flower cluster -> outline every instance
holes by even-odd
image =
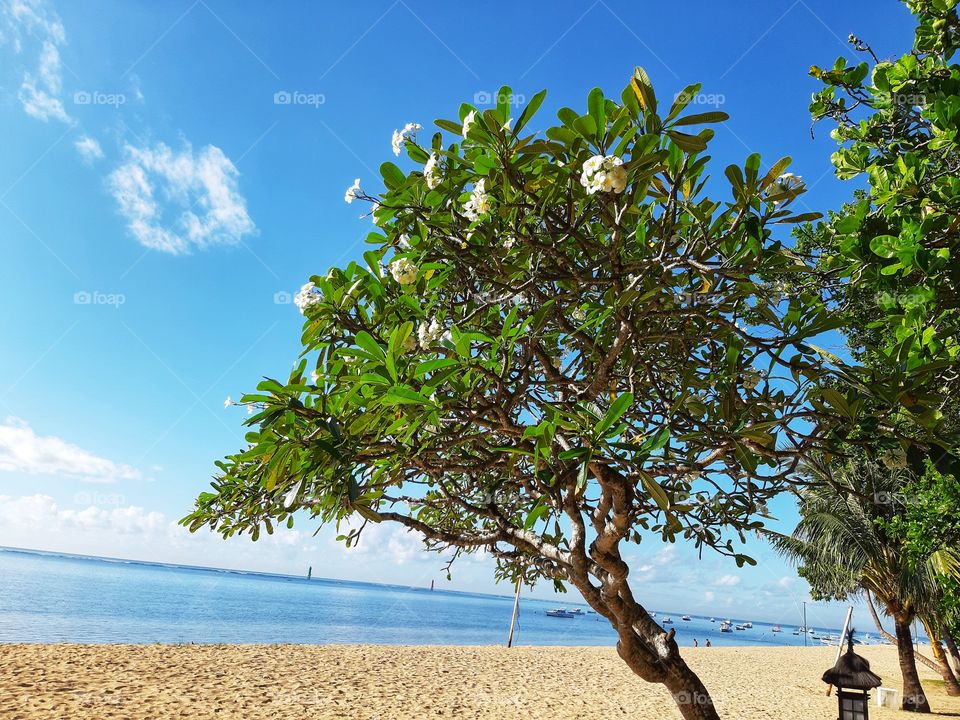
[[[428,325],[426,322],[420,323],[417,329],[417,334],[420,346],[422,349],[426,350],[440,339],[443,335],[443,328],[436,318],[433,318]]]
[[[360,179],[356,178],[353,183],[346,191],[344,197],[345,202],[349,204],[353,202],[357,195],[360,191]]]
[[[407,123],[402,130],[394,130],[392,138],[392,148],[395,156],[399,156],[403,147],[403,143],[407,135],[414,134],[423,128],[419,123]]]
[[[303,285],[294,298],[294,302],[301,314],[305,314],[307,308],[320,302],[322,298],[322,294],[312,281]]]
[[[490,200],[485,188],[485,179],[481,179],[476,182],[470,198],[464,206],[463,210],[465,217],[471,221],[476,221],[482,215],[486,213],[490,210]]]
[[[441,175],[438,166],[438,161],[436,153],[431,153],[423,169],[423,173],[428,189],[434,189],[441,183]]]
[[[627,181],[627,173],[623,165],[623,161],[620,157],[612,156],[595,155],[584,162],[582,169],[581,182],[589,195],[599,192],[607,192],[622,193],[626,187]]]
[[[398,258],[390,263],[389,270],[395,281],[402,285],[408,285],[412,284],[416,281],[418,273],[418,267],[406,258]]]

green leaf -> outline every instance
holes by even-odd
[[[364,331],[360,331],[356,336],[356,345],[363,349],[373,356],[385,361],[386,355],[384,350],[370,334]]]
[[[664,489],[654,478],[644,471],[640,471],[639,473],[643,487],[661,510],[667,511],[670,507],[670,501],[668,496]]]
[[[549,509],[548,505],[545,504],[542,497],[531,510],[524,521],[523,528],[525,530],[529,530],[534,527],[539,518],[543,516]]]
[[[529,103],[525,107],[514,126],[513,132],[515,136],[519,136],[520,132],[535,114],[542,104],[547,94],[547,90],[542,90],[535,94]]]
[[[618,421],[632,404],[634,399],[634,395],[628,392],[620,395],[614,400],[603,417],[596,425],[594,429],[597,435],[603,435],[614,423]]]
[[[596,126],[596,132],[598,135],[603,133],[606,127],[605,102],[603,91],[599,88],[595,88],[588,94],[588,106],[589,112]]]
[[[384,162],[380,167],[380,171],[387,189],[396,189],[405,183],[406,177],[404,173],[393,162]]]
[[[721,111],[712,111],[708,112],[688,115],[679,119],[673,123],[674,127],[698,124],[705,124],[723,122],[729,119],[729,115]]]
[[[384,396],[384,401],[390,404],[401,404],[432,405],[431,401],[426,397],[409,387],[404,385],[395,385],[390,388]]]

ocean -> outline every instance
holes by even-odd
[[[0,548],[0,642],[53,643],[343,643],[481,645],[506,644],[512,609],[512,597],[359,582],[234,571]],[[576,594],[562,600],[544,601],[522,597],[515,645],[613,646],[617,639],[604,618],[588,612]],[[703,616],[681,621],[682,610],[657,610],[658,620],[671,615],[682,647],[711,640],[713,645],[803,645],[804,636],[791,634],[796,626],[784,626],[782,633],[775,633],[771,624],[755,622],[752,629],[721,634],[718,615],[714,624]],[[573,618],[552,618],[544,612],[559,605],[566,608],[579,608],[585,613]],[[839,629],[816,628],[821,633],[839,634]],[[750,618],[733,618],[734,622],[746,622]]]

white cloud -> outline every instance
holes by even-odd
[[[733,587],[740,584],[741,580],[740,576],[732,575],[724,575],[716,580],[715,584],[719,586],[729,587]]]
[[[795,577],[791,576],[783,576],[777,581],[777,585],[781,588],[790,588],[796,579]]]
[[[704,598],[706,602],[713,602],[715,599],[715,593],[712,591],[706,591],[704,595]]]
[[[75,147],[84,161],[90,164],[97,160],[103,158],[104,154],[99,142],[93,138],[85,135],[75,141]]]
[[[178,153],[161,143],[151,148],[126,147],[126,161],[110,175],[109,184],[121,214],[127,219],[129,229],[138,242],[147,247],[175,254],[188,253],[194,247],[202,248],[213,245],[232,245],[241,242],[244,236],[255,233],[257,228],[247,212],[245,200],[238,190],[238,170],[219,148],[209,145],[196,154],[188,144]]]
[[[30,45],[40,43],[36,70],[24,72],[18,96],[26,113],[45,122],[51,118],[68,124],[74,121],[66,111],[60,96],[62,89],[62,65],[59,48],[66,42],[66,33],[58,15],[42,0],[11,0],[0,7],[3,24],[1,40],[10,42],[16,54],[23,53],[27,39]]]
[[[117,464],[110,460],[93,454],[54,436],[40,436],[25,422],[16,418],[7,418],[0,426],[0,471],[63,476],[91,482],[114,482],[120,480],[137,480],[142,478],[140,471],[129,465]]]
[[[165,527],[164,515],[157,512],[148,512],[136,506],[105,508],[97,507],[92,505],[81,510],[60,508],[51,496],[40,494],[30,496],[14,497],[0,496],[0,519],[6,527],[10,525],[33,528],[37,531],[59,531],[63,530],[94,531],[124,535],[141,535],[154,533]]]

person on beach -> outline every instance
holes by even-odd
[[[705,645],[707,647],[712,647],[712,644],[710,639],[707,639]]]
[[[693,642],[695,648],[700,646],[699,645],[697,639],[694,639]]]

